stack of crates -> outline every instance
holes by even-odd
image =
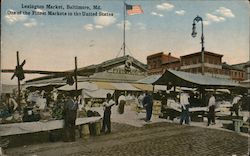
[[[161,105],[162,105],[160,100],[153,100],[153,110],[152,114],[156,116],[162,115],[161,114]]]

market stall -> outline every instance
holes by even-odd
[[[53,120],[49,121],[45,121],[29,122],[18,123],[6,124],[1,124],[0,127],[0,136],[5,136],[21,134],[33,133],[37,132],[54,130],[63,128],[64,122],[63,120]],[[76,123],[76,125],[82,125],[91,123],[100,122],[101,118],[102,117],[87,117],[85,118],[77,118]]]
[[[196,91],[197,92],[200,93],[195,97],[197,103],[194,107],[189,109],[190,113],[191,111],[191,116],[195,114],[195,116],[204,115],[207,111],[208,110],[207,105],[208,96],[206,94],[206,90],[212,90],[214,94],[215,93],[220,91],[229,93],[228,92],[228,88],[241,87],[241,85],[232,80],[213,77],[201,75],[202,74],[195,74],[179,71],[171,70],[167,70],[165,73],[154,82],[151,84],[156,85],[164,85],[169,87],[167,88],[174,88],[174,91],[185,92],[187,92],[194,95]],[[170,101],[166,102],[166,109],[170,109],[175,111],[176,112],[180,112],[180,106],[178,106],[178,98],[176,97]],[[221,111],[226,109],[224,108],[232,107],[228,101],[217,101],[217,111]],[[191,88],[188,90],[182,89],[183,87],[187,88]],[[180,94],[174,94],[177,96]],[[177,88],[180,87],[179,89]]]

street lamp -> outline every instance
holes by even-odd
[[[201,37],[201,41],[202,49],[201,47],[202,61],[202,75],[204,75],[204,48],[205,50],[204,46],[204,42],[203,27],[203,21],[201,17],[199,16],[198,16],[194,18],[192,26],[193,26],[192,29],[192,34],[191,34],[193,38],[196,37],[197,34],[196,29],[196,23],[200,22],[201,20],[201,30],[202,32]]]

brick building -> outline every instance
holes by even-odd
[[[204,71],[205,75],[211,75],[209,74],[218,75],[222,74],[222,66],[221,64],[223,55],[218,54],[206,51],[204,53]],[[202,54],[201,52],[197,52],[197,53],[188,54],[188,55],[181,56],[181,65],[180,70],[187,72],[196,73],[202,73]]]
[[[175,57],[170,54],[172,53],[170,53],[167,55],[162,52],[158,53],[155,54],[151,55],[150,54],[147,58],[148,72],[149,75],[156,74],[160,74],[164,73],[166,69],[171,69],[178,70],[180,66],[180,59]]]
[[[231,79],[238,81],[242,81],[246,79],[246,73],[243,68],[240,68],[236,66],[225,64],[227,63],[224,63],[222,64],[223,74],[226,75],[230,76]]]
[[[170,52],[168,55],[167,55],[162,52],[148,56],[147,58],[148,72],[149,75],[156,74],[160,74],[164,73],[167,69],[179,70],[192,73],[202,73],[202,53],[198,52],[186,55],[180,57],[180,59],[172,56]],[[238,81],[242,81],[247,79],[247,68],[245,67],[247,63],[242,63],[233,65],[229,65],[225,63],[222,63],[222,59],[223,55],[211,52],[205,51],[204,52],[204,74],[207,75],[215,77],[225,78],[234,80]]]
[[[245,79],[249,80],[250,78],[250,61],[248,61],[246,62],[237,64],[233,64],[232,67],[237,68],[241,70],[244,70],[245,72]]]

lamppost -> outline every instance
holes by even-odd
[[[199,16],[198,16],[194,18],[193,22],[192,26],[193,24],[192,31],[192,37],[196,37],[197,34],[196,29],[196,22],[199,23],[197,22],[201,21],[201,30],[202,32],[201,37],[201,41],[202,49],[201,47],[202,62],[201,61],[202,65],[202,75],[204,75],[204,49],[205,51],[204,42],[203,27],[203,21],[201,17]]]

